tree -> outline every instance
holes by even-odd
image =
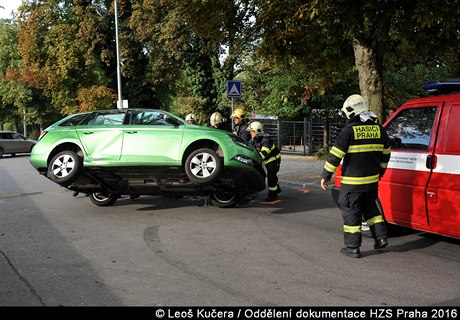
[[[183,114],[193,111],[198,114],[203,123],[215,110],[229,115],[227,100],[225,96],[225,81],[233,78],[238,73],[239,57],[243,56],[243,51],[249,48],[252,40],[254,31],[252,18],[254,10],[253,2],[248,0],[213,0],[204,2],[200,0],[163,0],[159,1],[143,0],[133,5],[133,13],[131,21],[131,26],[139,40],[143,42],[149,54],[151,61],[150,67],[152,79],[158,79],[162,77],[171,81],[174,96],[173,101],[173,109]],[[225,47],[228,51],[224,55]]]
[[[0,19],[0,111],[0,124],[8,121],[13,124],[13,129],[17,131],[17,123],[23,120],[25,116],[28,122],[40,122],[39,112],[32,112],[36,110],[28,108],[28,104],[33,101],[34,95],[34,91],[26,87],[21,83],[15,80],[15,75],[16,71],[21,65],[21,57],[17,48],[18,43],[17,34],[17,24],[10,20]]]
[[[347,1],[323,0],[307,1],[294,0],[287,2],[281,1],[259,2],[260,10],[258,20],[263,31],[263,48],[265,53],[279,57],[295,57],[305,66],[311,68],[320,79],[322,86],[327,89],[331,80],[352,67],[350,59],[354,57],[354,62],[358,75],[360,90],[372,110],[381,118],[384,107],[383,68],[384,56],[388,49],[398,51],[402,42],[421,49],[416,51],[417,56],[443,63],[456,59],[458,67],[458,45],[460,37],[458,16],[459,0],[422,0],[407,2],[392,0],[362,1]],[[400,62],[411,60],[412,56],[402,57]],[[431,41],[436,38],[440,41]]]

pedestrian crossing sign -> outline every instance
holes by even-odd
[[[241,81],[232,80],[228,80],[227,83],[227,98],[239,98],[242,96],[241,85]]]

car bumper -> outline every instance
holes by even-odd
[[[243,193],[248,195],[257,193],[263,191],[266,187],[265,182],[266,174],[262,166],[258,162],[250,159],[252,161],[247,161],[247,159],[242,159],[236,156],[227,164],[225,168],[225,172],[223,176],[224,179],[228,178],[234,180],[235,183],[235,187]]]

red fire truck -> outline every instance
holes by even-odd
[[[424,89],[437,94],[427,97],[414,99],[406,102],[388,119],[384,125],[391,140],[391,156],[386,173],[379,183],[379,195],[378,204],[386,221],[389,223],[451,237],[460,238],[460,93],[451,93],[455,91],[460,92],[460,81],[449,81],[447,82],[432,82],[424,85]],[[335,174],[335,186],[332,191],[335,200],[340,187],[340,167]]]

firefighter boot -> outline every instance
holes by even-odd
[[[345,248],[341,248],[340,253],[346,256],[347,256],[354,258],[359,258],[361,257],[360,252],[359,246],[358,248],[343,247]]]
[[[275,191],[269,191],[267,198],[266,197],[265,202],[271,202],[277,200],[278,200],[277,192]]]
[[[281,188],[280,187],[278,183],[276,193],[278,194],[282,192]]]
[[[385,248],[388,244],[388,243],[387,239],[383,238],[381,239],[375,240],[374,249],[376,249],[376,250]]]

